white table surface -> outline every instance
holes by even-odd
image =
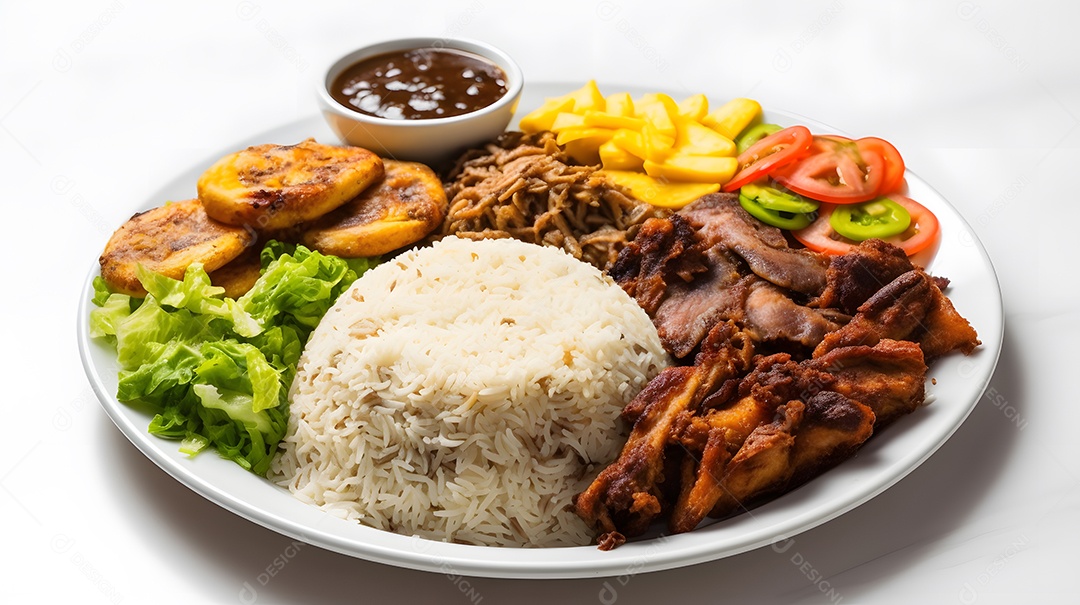
[[[2,267],[4,430],[0,459],[0,602],[112,603],[620,602],[970,603],[1073,602],[1080,528],[1080,413],[1075,392],[1078,292],[1070,246],[1078,240],[1076,177],[1080,164],[1080,41],[1077,4],[993,0],[905,3],[858,3],[850,0],[742,3],[548,0],[513,4],[489,0],[386,2],[193,1],[168,4],[121,0],[0,4],[0,148],[5,246]],[[464,36],[488,40],[516,57],[529,81],[579,84],[596,77],[607,92],[632,84],[683,93],[706,92],[714,101],[742,95],[863,135],[877,135],[896,143],[911,169],[935,186],[969,221],[989,252],[1003,287],[1006,327],[1002,355],[987,395],[947,444],[907,478],[855,510],[796,537],[787,550],[768,547],[693,567],[629,577],[539,581],[457,578],[381,565],[303,545],[240,518],[193,493],[145,459],[109,421],[89,389],[75,345],[76,306],[85,276],[108,236],[165,181],[239,141],[317,112],[312,87],[322,67],[340,53],[377,39],[415,35]]]

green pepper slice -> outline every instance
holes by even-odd
[[[767,180],[762,180],[757,183],[744,184],[740,189],[740,194],[756,201],[763,207],[772,210],[793,213],[808,213],[815,212],[820,205],[817,201],[808,199],[793,193],[764,184]]]
[[[804,228],[811,224],[814,218],[813,214],[779,211],[766,208],[756,201],[740,193],[739,198],[740,205],[750,214],[754,217],[769,225],[788,230],[796,230]]]
[[[753,126],[737,137],[736,142],[737,152],[740,154],[757,142],[769,135],[779,131],[784,128],[775,124],[768,124],[764,123]]]
[[[862,241],[872,238],[885,238],[905,232],[911,224],[911,215],[902,205],[886,197],[880,197],[868,202],[838,205],[831,214],[829,221],[831,227],[839,234],[851,240]]]

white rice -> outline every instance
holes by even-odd
[[[308,342],[292,387],[289,431],[272,473],[299,498],[338,516],[386,530],[437,540],[483,545],[518,546],[588,545],[593,535],[571,509],[571,501],[620,450],[627,432],[618,417],[621,409],[669,360],[647,315],[622,289],[593,267],[558,250],[506,239],[474,241],[449,237],[429,247],[408,252],[365,273],[328,312]]]

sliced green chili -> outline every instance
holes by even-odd
[[[884,196],[864,203],[837,205],[830,217],[830,224],[837,233],[852,240],[861,241],[872,238],[885,238],[902,233],[908,228],[911,222],[910,213],[898,203]]]
[[[788,230],[798,230],[810,225],[814,218],[813,214],[779,211],[766,208],[755,200],[741,194],[739,198],[740,204],[746,211],[754,217],[769,225]]]

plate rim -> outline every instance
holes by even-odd
[[[191,460],[178,456],[177,443],[154,437],[134,422],[134,416],[147,416],[115,399],[115,376],[106,380],[99,368],[94,356],[105,346],[90,338],[88,316],[92,308],[92,281],[99,273],[96,261],[86,276],[78,306],[78,348],[83,369],[101,406],[117,428],[141,453],[184,486],[237,515],[283,535],[345,555],[416,570],[493,578],[573,578],[604,577],[666,570],[724,558],[782,541],[832,520],[880,495],[924,463],[958,430],[984,395],[998,363],[1004,334],[1003,300],[999,279],[987,252],[968,222],[946,198],[909,168],[905,177],[933,195],[949,212],[949,220],[964,227],[958,235],[977,251],[994,295],[988,310],[997,319],[994,326],[977,325],[982,343],[979,352],[980,383],[965,390],[973,395],[958,415],[914,456],[894,461],[870,475],[887,474],[867,488],[817,501],[811,495],[808,506],[799,506],[808,493],[801,487],[751,511],[721,522],[733,528],[739,539],[719,544],[706,540],[705,528],[674,536],[664,535],[630,542],[613,551],[601,552],[593,546],[545,548],[509,548],[450,544],[390,533],[336,518],[298,500],[265,478],[250,477],[269,484],[284,497],[322,516],[300,514],[307,524],[236,495],[237,489],[222,489],[202,473],[207,462],[233,466],[237,472],[247,473],[230,461],[206,454]],[[229,148],[261,143],[280,133],[309,129],[317,140],[337,141],[317,114],[270,128]],[[764,524],[740,535],[737,530],[762,509],[774,509],[796,502],[796,515],[786,518],[781,531],[773,524]],[[162,203],[190,175],[207,167],[217,158],[208,158],[184,170],[145,199],[138,209]],[[520,107],[530,107],[529,103],[574,89],[574,84],[559,82],[526,82]],[[766,113],[843,135],[839,130],[797,113],[769,108]],[[918,423],[924,415],[917,412],[896,421],[900,424]],[[811,487],[846,465],[847,461],[806,485]],[[649,91],[639,86],[617,87],[634,95]],[[884,432],[886,438],[899,427]],[[667,547],[672,541],[682,548]],[[285,507],[291,515],[295,506]],[[194,190],[194,178],[187,184]],[[983,339],[984,333],[995,338]]]

